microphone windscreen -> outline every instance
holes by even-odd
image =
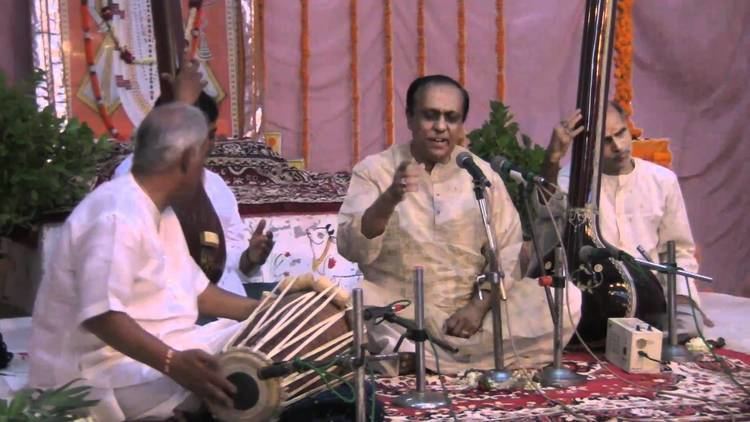
[[[505,170],[506,163],[508,162],[507,158],[501,155],[500,155],[493,157],[490,162],[491,166],[491,167],[495,172],[499,173],[503,173]]]
[[[465,151],[464,151],[460,153],[459,153],[456,158],[456,164],[461,168],[465,168],[466,165],[469,160],[473,161],[471,154]]]

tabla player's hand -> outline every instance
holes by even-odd
[[[275,243],[273,239],[273,234],[270,230],[263,233],[266,226],[266,220],[262,219],[258,224],[250,238],[248,248],[246,252],[249,263],[252,267],[263,265],[266,261]]]
[[[194,393],[202,399],[208,401],[231,408],[233,407],[233,401],[231,397],[236,393],[236,386],[221,375],[218,362],[215,357],[198,348],[174,352],[170,365],[169,376],[179,384],[188,390]]]
[[[420,175],[424,168],[414,160],[412,161],[404,161],[396,169],[392,183],[389,187],[388,190],[397,203],[402,201],[408,192],[416,192],[418,189]]]
[[[582,120],[582,115],[580,110],[576,110],[573,114],[566,119],[561,121],[553,130],[547,152],[549,162],[558,164],[565,155],[570,147],[574,138],[583,131],[584,127],[580,124]]]
[[[456,337],[465,338],[469,338],[477,332],[481,326],[485,313],[480,306],[477,305],[472,302],[459,309],[447,319],[444,325],[444,330],[446,334]]]

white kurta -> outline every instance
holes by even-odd
[[[475,277],[483,271],[485,261],[480,251],[487,239],[473,191],[472,178],[455,164],[455,156],[466,148],[456,147],[446,164],[436,164],[431,173],[423,172],[418,192],[408,193],[395,210],[383,235],[369,240],[361,234],[361,219],[364,212],[392,182],[395,170],[400,163],[412,159],[408,144],[394,146],[385,151],[368,157],[354,167],[347,196],[340,210],[337,239],[340,255],[358,264],[364,275],[363,283],[365,303],[375,305],[383,305],[399,299],[413,299],[413,272],[416,265],[424,268],[426,326],[430,334],[460,348],[457,354],[440,353],[440,370],[452,372],[468,368],[488,368],[493,366],[491,311],[487,314],[480,331],[467,340],[446,335],[443,329],[444,321],[471,299]],[[492,184],[486,197],[498,246],[499,260],[506,274],[505,285],[509,299],[507,304],[511,317],[511,327],[521,354],[530,359],[523,364],[536,364],[551,359],[551,322],[543,291],[532,279],[519,280],[518,258],[522,243],[520,220],[501,179],[492,171],[487,163],[475,156],[476,161]],[[385,324],[368,328],[373,341],[389,349],[397,340],[398,332]],[[515,361],[510,345],[506,340],[505,355],[509,364]],[[432,348],[427,347],[428,365],[435,370]],[[579,303],[579,292],[571,288],[571,301]],[[413,318],[413,306],[405,316]]]
[[[118,389],[135,387],[165,379],[162,373],[118,352],[81,326],[84,321],[110,311],[125,312],[144,329],[177,350],[199,348],[211,353],[218,352],[238,324],[225,320],[203,326],[195,325],[198,314],[197,297],[207,286],[208,280],[191,258],[179,222],[171,209],[160,212],[130,174],[102,185],[84,199],[67,219],[39,289],[34,307],[29,382],[32,387],[48,387],[57,386],[77,378],[83,378],[85,384],[95,387],[94,396],[103,398],[96,412],[118,418],[119,407],[116,398]],[[141,394],[141,403],[152,401],[153,406],[170,399],[180,401],[189,394],[167,378],[174,390],[165,396],[158,390],[155,395]],[[123,407],[124,414],[129,417],[139,416]],[[140,410],[149,410],[149,406],[139,406]]]
[[[221,176],[205,168],[203,181],[206,192],[217,214],[224,232],[226,247],[226,261],[224,271],[218,283],[219,287],[236,294],[246,296],[246,292],[243,286],[244,283],[257,282],[261,281],[262,275],[259,270],[247,277],[239,268],[241,254],[248,248],[249,232],[239,213],[237,201],[233,193]],[[131,154],[124,159],[114,171],[113,177],[118,177],[130,173],[133,155]]]
[[[670,170],[662,166],[633,157],[635,166],[631,173],[624,175],[608,175],[602,174],[599,207],[601,234],[607,242],[635,257],[642,257],[636,248],[641,245],[654,262],[663,261],[667,241],[671,240],[675,241],[677,264],[688,271],[695,272],[699,269],[695,255],[695,247],[682,194],[676,175]],[[553,214],[560,216],[566,200],[563,194],[557,194],[552,198]],[[557,183],[566,192],[570,179],[570,166],[566,166],[560,172]],[[688,296],[688,289],[684,278],[679,277],[676,286],[677,295]],[[694,281],[690,279],[690,289],[694,300],[700,305],[699,297]]]

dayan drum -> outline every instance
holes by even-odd
[[[220,408],[214,405],[209,405],[215,417],[225,421],[259,421],[273,419],[286,407],[297,401],[339,384],[344,380],[352,378],[351,369],[336,364],[322,370],[330,382],[323,381],[320,371],[293,372],[285,377],[260,379],[258,371],[275,363],[291,361],[297,358],[303,361],[326,361],[351,350],[353,335],[347,311],[350,307],[350,294],[326,278],[307,274],[299,277],[290,277],[282,281],[273,292],[265,294],[256,309],[242,325],[235,336],[229,340],[218,357],[222,374],[238,387],[233,409]]]

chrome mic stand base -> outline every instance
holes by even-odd
[[[555,367],[555,365],[549,365],[543,369],[539,377],[539,381],[543,387],[551,387],[564,388],[581,385],[585,383],[587,379],[585,376],[576,373],[564,367]]]
[[[398,407],[418,409],[426,410],[450,406],[444,394],[439,392],[429,391],[412,391],[396,398],[393,402],[394,405]]]
[[[695,360],[695,356],[683,346],[678,344],[679,345],[664,344],[662,347],[662,351],[661,358],[663,361],[682,362],[689,362]]]
[[[554,296],[554,313],[552,314],[553,328],[553,343],[554,355],[552,364],[544,368],[539,376],[539,381],[542,386],[549,387],[565,388],[580,385],[586,383],[587,377],[578,374],[563,366],[562,361],[562,354],[564,346],[563,339],[563,320],[564,312],[565,288],[568,278],[567,268],[565,264],[565,255],[562,247],[558,246],[555,250],[555,274],[553,278]]]

